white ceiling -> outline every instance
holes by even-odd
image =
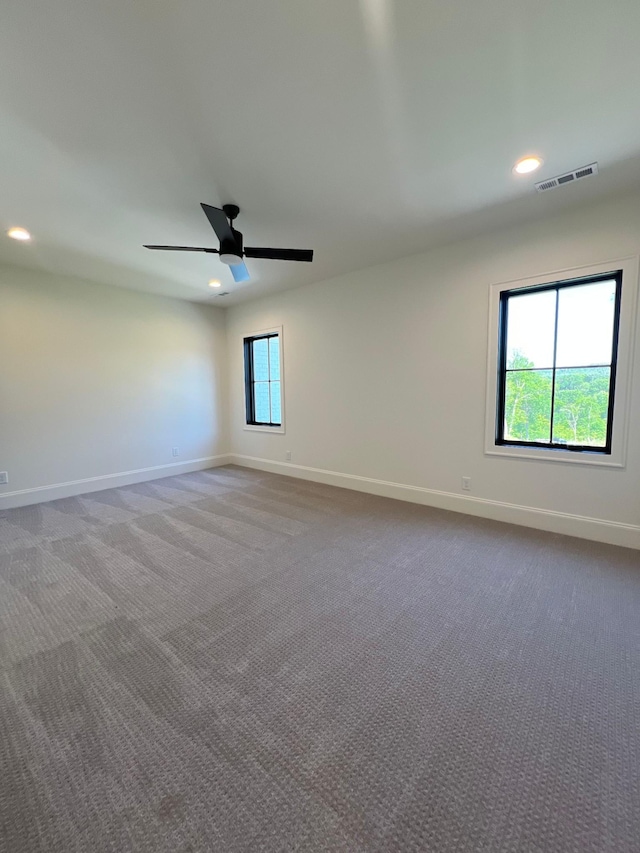
[[[212,299],[207,279],[218,276],[231,295],[219,305],[338,275],[484,229],[518,221],[640,183],[640,4],[635,0],[327,0],[107,0],[6,0],[0,18],[0,229],[22,224],[34,234],[33,244],[18,244],[0,234],[0,260],[189,299]],[[316,249],[313,265],[248,260],[252,282],[237,286],[215,256],[151,252],[141,247],[144,242],[218,246],[198,202],[218,205],[232,200],[243,208],[237,224],[248,244]],[[577,167],[598,159],[600,176],[538,196],[532,182]],[[515,178],[510,172],[514,160],[533,150],[546,160],[539,175]]]

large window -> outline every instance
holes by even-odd
[[[611,454],[622,280],[622,270],[597,275],[528,287],[503,290],[500,295],[496,434],[495,445],[509,445]]]
[[[246,401],[246,422],[248,426],[274,429],[281,428],[283,423],[282,413],[281,336],[280,331],[269,331],[244,338],[245,391]]]

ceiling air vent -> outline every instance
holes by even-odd
[[[587,166],[582,167],[574,171],[570,172],[536,183],[535,185],[538,192],[542,192],[598,174],[598,164],[595,162]]]

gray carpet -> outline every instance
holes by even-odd
[[[640,553],[485,521],[282,477],[226,467],[0,513],[0,850],[11,852],[225,851],[505,851],[598,853],[640,851]]]

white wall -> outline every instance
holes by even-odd
[[[469,241],[228,309],[227,321],[230,379],[231,449],[241,463],[549,529],[640,547],[640,345],[636,349],[626,468],[596,469],[580,465],[489,457],[483,453],[489,284],[634,255],[640,251],[640,197],[632,196]],[[287,434],[275,435],[243,431],[242,334],[283,324]],[[472,476],[472,494],[461,494],[461,475]],[[335,477],[327,471],[386,482],[378,483]],[[292,467],[284,465],[286,450],[292,452]],[[418,487],[398,490],[387,483]]]
[[[9,485],[0,487],[0,507],[17,505],[211,465],[210,459],[228,450],[226,341],[224,314],[219,309],[5,266],[0,269],[0,471],[9,471]],[[124,472],[138,472],[128,476],[108,479]],[[179,457],[172,457],[172,447],[179,447]],[[161,468],[179,462],[179,467]]]

